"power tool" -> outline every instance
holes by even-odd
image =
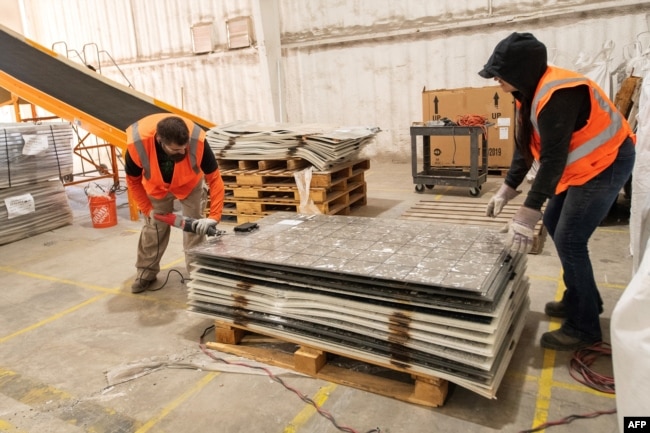
[[[196,233],[194,228],[197,220],[189,217],[186,217],[172,213],[166,214],[154,214],[153,217],[157,220],[163,222],[167,224],[181,229],[187,232]],[[222,236],[225,232],[216,228],[216,225],[208,228],[207,236]]]

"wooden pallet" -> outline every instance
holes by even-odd
[[[434,376],[412,375],[407,371],[395,367],[380,365],[385,372],[392,373],[392,376],[366,373],[334,365],[327,360],[335,356],[347,358],[368,365],[373,364],[364,359],[352,358],[344,354],[327,352],[320,349],[302,344],[298,341],[285,341],[273,339],[279,343],[291,343],[299,348],[291,353],[279,348],[270,347],[265,343],[263,347],[247,341],[247,336],[262,335],[258,332],[251,334],[244,326],[234,325],[216,320],[215,325],[215,342],[209,342],[205,345],[211,349],[227,353],[305,374],[312,377],[370,392],[403,401],[430,407],[438,407],[443,405],[448,392],[448,381]]]
[[[639,95],[643,78],[634,76],[629,76],[623,80],[620,88],[615,97],[614,103],[618,110],[629,120],[633,117],[631,115],[635,108],[635,106],[639,100]]]
[[[278,211],[298,212],[300,208],[300,193],[294,175],[299,171],[300,159],[295,160],[245,161],[219,160],[220,168],[225,187],[224,209],[222,215],[223,220],[238,223],[253,222]],[[359,160],[341,164],[328,171],[312,173],[309,192],[309,198],[321,213],[332,215],[349,215],[353,208],[367,204],[367,188],[364,176],[370,165],[369,160]]]
[[[521,205],[510,203],[505,205],[501,213],[495,218],[485,216],[485,203],[430,200],[422,200],[402,214],[401,219],[437,222],[443,223],[485,226],[500,229],[504,227],[512,218]],[[541,221],[535,226],[535,235],[533,247],[530,254],[538,254],[542,252],[547,234],[546,229]]]
[[[294,175],[301,170],[297,169],[290,169],[284,167],[266,169],[246,168],[238,168],[220,168],[220,172],[226,185],[279,187],[295,185]],[[337,182],[342,181],[362,172],[369,169],[369,160],[361,160],[342,164],[328,171],[322,172],[313,171],[311,179],[310,187],[321,188],[328,188],[333,186]]]
[[[219,159],[217,160],[220,170],[230,170],[234,169],[245,170],[267,170],[276,169],[293,170],[300,170],[310,165],[309,162],[301,158],[287,158],[289,159],[277,160],[231,160]]]
[[[300,202],[300,192],[296,184],[287,182],[283,184],[263,185],[249,185],[225,184],[225,190],[227,195],[231,195],[233,199],[260,200],[279,200],[287,202]],[[364,183],[364,173],[360,172],[346,178],[340,178],[329,185],[325,187],[310,187],[310,199],[315,203],[327,203],[348,192],[359,187],[360,184]]]
[[[509,169],[509,167],[488,167],[488,175],[493,176],[498,176],[504,178],[505,178]]]
[[[275,212],[283,211],[290,212],[298,212],[300,208],[300,204],[299,200],[295,200],[275,198],[252,200],[243,200],[231,198],[224,199],[224,208],[222,214],[222,219],[238,223],[253,222],[258,220]],[[333,192],[328,195],[328,200],[323,203],[313,203],[322,214],[337,215],[349,215],[354,208],[367,204],[366,186],[365,182],[350,187],[350,190]]]

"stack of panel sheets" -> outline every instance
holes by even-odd
[[[61,179],[72,174],[73,169],[72,148],[73,130],[69,123],[57,122],[47,122],[38,124],[19,123],[5,124],[0,124],[0,188],[6,188],[34,183],[52,179]]]
[[[377,364],[446,379],[486,397],[494,398],[520,335],[529,303],[528,282],[524,275],[526,255],[517,255],[513,258],[503,250],[502,237],[496,230],[470,226],[331,215],[303,215],[279,212],[258,221],[259,230],[246,234],[230,233],[192,249],[193,265],[188,295],[188,308],[190,312],[324,350]]]
[[[72,149],[73,129],[69,123],[59,122],[46,122],[37,124],[20,123],[0,124],[0,244],[5,244],[61,227],[72,223],[73,215],[61,180],[73,173]]]
[[[5,244],[52,230],[73,223],[73,214],[61,180],[52,180],[8,188],[0,189],[0,245]]]
[[[214,127],[207,132],[208,142],[218,159],[241,160],[266,160],[296,158],[304,158],[318,170],[326,170],[337,164],[359,158],[360,151],[371,141],[379,130],[378,128],[356,127],[334,127],[330,125],[314,124],[262,124],[249,121],[238,121]]]

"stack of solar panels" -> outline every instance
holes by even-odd
[[[18,123],[0,125],[0,244],[5,244],[71,224],[74,219],[61,179],[71,175],[73,171],[72,152],[73,129],[69,123],[53,122],[37,124]]]
[[[214,127],[207,132],[207,140],[218,159],[237,160],[281,160],[298,157],[306,160],[318,170],[326,170],[337,164],[357,159],[361,151],[374,137],[379,130],[378,128],[356,127],[337,127],[319,124],[262,124],[249,121],[238,121]]]
[[[23,185],[54,179],[62,179],[72,174],[73,169],[72,148],[73,130],[69,123],[57,122],[47,122],[38,124],[16,123],[0,125],[0,184],[0,188],[6,188]]]
[[[63,184],[58,179],[4,189],[0,189],[0,245],[6,244],[52,230],[73,223],[73,216]]]
[[[229,234],[190,250],[194,263],[188,295],[188,310],[196,314],[243,326],[252,331],[300,342],[309,346],[385,366],[446,379],[486,397],[494,398],[520,335],[529,303],[528,282],[524,276],[526,255],[517,255],[513,258],[503,250],[502,235],[495,230],[472,226],[343,216],[276,213],[259,221],[259,230],[246,234]]]

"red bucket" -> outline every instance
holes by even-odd
[[[107,196],[89,196],[88,198],[92,223],[95,228],[103,228],[115,226],[117,222],[116,198],[114,193],[112,193]]]

